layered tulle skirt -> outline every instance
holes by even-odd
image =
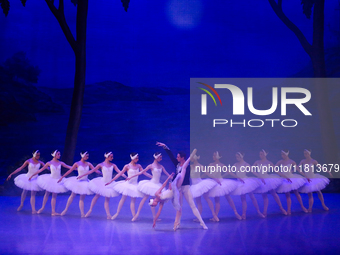
[[[265,184],[261,181],[263,180],[259,180],[260,182],[260,186],[253,192],[256,193],[265,193],[271,190],[275,190],[283,183],[283,179],[279,176],[275,174],[270,174],[268,178],[264,178]]]
[[[155,196],[155,194],[159,189],[162,185],[161,183],[156,183],[149,180],[143,180],[138,183],[137,188],[139,191],[146,195]]]
[[[323,189],[329,184],[330,180],[324,176],[319,174],[313,174],[316,176],[312,178],[310,178],[311,182],[309,184],[308,181],[301,187],[300,187],[298,191],[302,193],[307,193],[319,191]]]
[[[105,197],[115,197],[120,195],[119,193],[114,190],[114,186],[118,183],[117,182],[113,182],[106,186],[104,185],[108,182],[106,181],[104,181],[103,177],[99,177],[92,179],[89,183],[89,188],[93,193],[98,194]]]
[[[44,174],[37,177],[37,184],[38,184],[40,188],[49,192],[56,193],[64,193],[68,191],[68,190],[64,185],[64,180],[63,180],[59,183],[57,183],[59,179],[55,178],[52,178],[50,174]]]
[[[227,195],[234,191],[238,186],[238,184],[237,180],[227,179],[219,179],[221,183],[221,185],[218,184],[213,187],[208,193],[209,197],[218,197]]]
[[[296,174],[292,174],[288,177],[291,181],[290,183],[286,178],[282,178],[283,180],[282,184],[276,189],[276,192],[281,193],[286,193],[291,191],[296,190],[303,186],[307,181],[303,176]]]
[[[115,191],[123,195],[131,197],[142,197],[144,196],[143,193],[140,192],[137,187],[139,185],[135,184],[132,184],[127,181],[120,181],[113,187]]]
[[[77,177],[75,176],[67,178],[64,180],[64,184],[66,188],[76,194],[83,195],[91,195],[94,193],[90,190],[89,186],[89,182],[88,179],[84,180],[77,180]]]
[[[36,191],[42,191],[43,189],[39,186],[37,182],[37,178],[36,176],[29,181],[30,176],[26,174],[19,174],[14,180],[15,185],[20,188],[25,190]]]
[[[259,180],[255,178],[243,178],[244,183],[239,180],[236,180],[237,185],[236,189],[231,192],[230,194],[233,195],[243,195],[252,192],[258,188],[261,185]]]
[[[214,187],[217,185],[217,182],[211,179],[202,179],[204,180],[199,180],[199,181],[195,183],[193,179],[193,183],[190,188],[193,198],[199,197],[208,192]]]

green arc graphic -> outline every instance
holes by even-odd
[[[207,90],[202,88],[198,88],[204,91],[208,94],[210,95],[213,100],[215,104],[216,107],[217,105],[216,100],[215,99],[211,93]]]

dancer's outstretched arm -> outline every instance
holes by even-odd
[[[113,164],[114,166],[115,171],[119,174],[121,171],[115,164]],[[124,174],[122,174],[122,177],[126,178],[128,177]]]
[[[92,173],[96,171],[98,174],[99,170],[98,169],[102,167],[102,164],[101,163],[99,164],[94,168],[86,173],[76,178],[79,179]]]
[[[160,200],[160,196],[162,191],[166,186],[169,181],[174,175],[174,173],[173,173],[170,175],[169,176],[159,189],[156,191],[155,196],[156,198],[157,196]]]
[[[286,175],[279,171],[275,173],[282,177],[287,179],[288,182],[292,183],[292,182],[289,178],[288,179]],[[280,166],[282,164],[282,160],[281,160],[277,162],[275,166]]]
[[[127,177],[126,180],[127,181],[133,178],[142,174],[145,174],[146,176],[146,170],[147,172],[150,168],[151,170],[152,165],[151,164],[147,166],[144,170],[142,169],[143,170],[134,175],[130,177]],[[152,177],[150,174],[151,178],[152,178]],[[148,174],[147,176],[149,177]]]
[[[10,174],[6,180],[6,181],[10,180],[11,176],[19,172],[23,169],[29,164],[29,160],[26,160],[22,166],[18,168]]]
[[[77,169],[78,165],[77,163],[74,163],[72,167],[59,179],[57,183],[61,182],[63,178],[67,176],[73,171]]]
[[[128,165],[125,165],[122,171],[115,176],[111,181],[105,184],[105,186],[110,184],[124,174],[128,169]]]
[[[171,151],[166,144],[160,142],[156,142],[156,146],[157,145],[163,148],[166,152],[175,166],[175,168],[178,164],[178,162]]]

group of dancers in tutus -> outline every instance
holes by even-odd
[[[163,143],[157,141],[156,145],[162,147],[168,155],[176,168],[175,173],[169,174],[161,164],[162,155],[159,151],[153,155],[154,161],[144,169],[137,163],[139,159],[138,153],[130,153],[131,162],[125,165],[121,171],[113,162],[113,152],[104,153],[105,160],[95,167],[88,161],[90,155],[87,151],[79,153],[82,159],[70,166],[59,160],[61,156],[60,151],[56,150],[50,155],[54,158],[45,164],[39,160],[40,156],[39,150],[34,151],[32,158],[25,161],[23,165],[8,176],[7,180],[28,166],[28,174],[21,174],[14,178],[15,185],[23,189],[21,196],[21,202],[18,211],[22,209],[28,191],[32,191],[30,201],[33,214],[40,213],[44,210],[49,196],[52,192],[51,209],[51,216],[65,215],[75,196],[80,194],[79,205],[81,217],[89,217],[100,195],[105,197],[104,206],[108,220],[117,218],[127,197],[131,198],[130,206],[133,222],[137,219],[144,204],[148,200],[153,217],[153,228],[158,220],[165,202],[171,200],[176,212],[174,230],[178,229],[181,221],[183,196],[186,200],[203,229],[208,229],[201,216],[202,210],[201,196],[205,199],[212,213],[211,221],[219,222],[218,216],[220,209],[220,197],[225,197],[239,220],[246,219],[246,212],[247,208],[246,195],[248,194],[260,217],[266,217],[268,206],[268,193],[273,196],[281,211],[285,215],[291,215],[291,201],[290,192],[294,193],[304,212],[312,212],[313,202],[313,191],[317,193],[324,209],[327,210],[321,190],[325,188],[329,182],[328,178],[313,171],[299,171],[293,174],[293,167],[308,165],[309,169],[319,163],[311,157],[311,150],[304,149],[304,158],[298,165],[290,159],[288,150],[281,150],[282,160],[278,161],[275,166],[288,166],[289,171],[272,174],[263,171],[248,173],[239,170],[243,167],[251,166],[244,160],[244,153],[237,152],[235,156],[237,161],[234,165],[237,171],[229,171],[222,174],[221,171],[196,171],[204,167],[197,161],[201,158],[196,154],[196,148],[186,160],[185,152],[179,152],[175,157],[171,150]],[[55,211],[57,194],[72,191],[64,210],[60,214]],[[259,153],[259,159],[252,166],[274,166],[267,158],[268,152],[262,149]],[[110,212],[109,203],[110,198],[120,196],[121,196],[116,213],[112,216]],[[37,212],[35,206],[35,192],[45,190],[42,206]],[[242,204],[242,215],[238,213],[231,195],[240,196]],[[213,153],[213,162],[209,166],[226,167],[219,161],[221,157],[217,151]],[[85,215],[84,206],[85,195],[94,195],[89,210]],[[262,193],[264,207],[261,213],[254,193]],[[283,209],[278,193],[285,193],[287,201],[287,210]],[[308,193],[308,210],[304,207],[302,199],[299,193]],[[102,176],[89,180],[87,176],[95,171]],[[138,177],[142,173],[151,179],[138,181]],[[168,177],[164,183],[159,183],[162,172]],[[74,170],[78,170],[78,176],[65,178]],[[50,169],[50,174],[37,175],[46,169]],[[136,198],[142,198],[136,212]],[[61,176],[61,166],[69,170]],[[121,176],[126,179],[121,181],[115,181]],[[113,179],[113,169],[117,172]],[[155,208],[159,204],[157,214]],[[187,170],[190,162],[190,170]],[[214,198],[214,204],[210,198]],[[233,178],[227,180],[228,176]],[[247,176],[251,174],[255,176]]]

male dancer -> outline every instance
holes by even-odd
[[[188,203],[192,210],[194,215],[196,216],[200,223],[200,224],[203,228],[204,229],[208,229],[203,220],[194,202],[190,189],[190,171],[186,171],[184,179],[181,187],[179,190],[180,197],[179,198],[180,203],[181,207],[180,210],[177,211],[174,226],[174,230],[176,231],[179,227],[182,213],[183,195]],[[186,156],[184,152],[180,152],[177,154],[177,158],[175,158],[173,154],[169,148],[163,143],[159,142],[155,143],[164,149],[168,155],[175,166],[176,167],[176,171],[175,175],[173,179],[176,179],[177,174],[181,172],[182,170],[182,166],[184,165]]]

